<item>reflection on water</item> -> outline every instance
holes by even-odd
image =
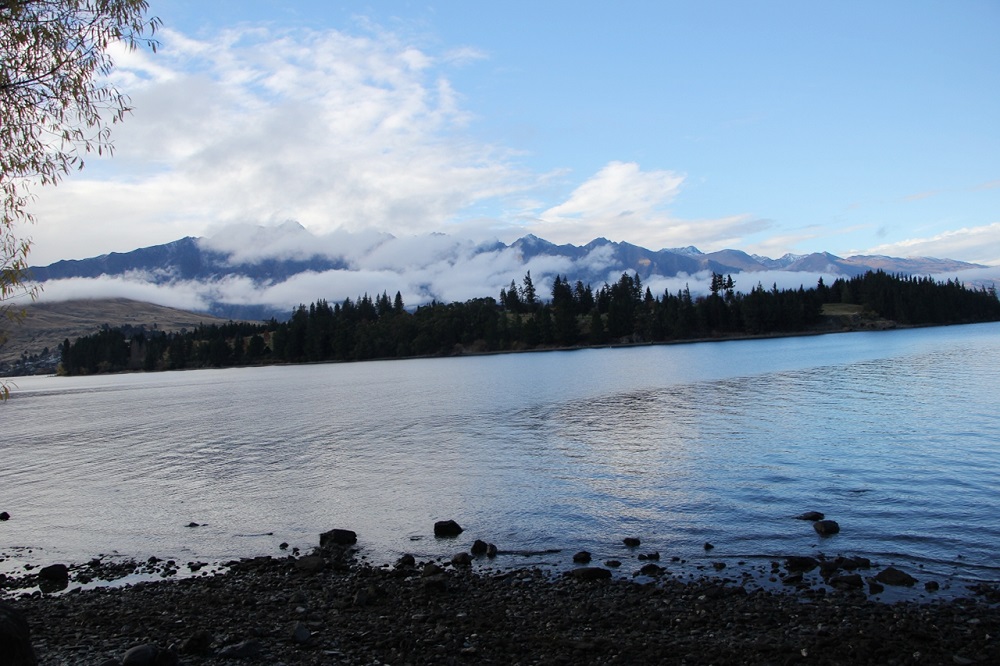
[[[6,436],[0,447],[0,508],[13,516],[0,527],[0,569],[31,561],[83,561],[100,553],[210,560],[277,552],[280,541],[309,549],[319,533],[336,526],[355,529],[373,561],[390,562],[401,552],[441,556],[466,545],[463,541],[443,543],[430,536],[433,520],[455,518],[468,529],[462,538],[484,538],[507,550],[582,549],[613,556],[623,536],[640,536],[652,551],[697,558],[706,539],[716,545],[714,556],[748,557],[826,551],[893,559],[905,556],[944,570],[1000,579],[991,557],[1000,545],[998,475],[1000,471],[1000,326],[986,325],[878,333],[576,352],[80,378],[28,378],[1,412]],[[843,533],[821,543],[807,524],[789,517],[816,509],[841,522]]]

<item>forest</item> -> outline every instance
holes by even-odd
[[[391,300],[386,292],[373,298],[367,294],[332,305],[324,300],[296,307],[287,321],[232,322],[176,332],[106,327],[95,334],[62,342],[60,373],[71,375],[129,371],[152,371],[288,363],[368,360],[650,343],[833,331],[823,309],[835,304],[852,304],[863,321],[881,320],[904,326],[958,324],[1000,320],[1000,305],[995,288],[968,288],[957,280],[939,282],[927,277],[900,276],[877,271],[794,290],[766,289],[759,283],[747,292],[737,291],[732,277],[713,274],[708,295],[693,297],[688,289],[654,295],[636,274],[624,274],[614,283],[597,288],[556,276],[548,299],[537,294],[529,271],[518,285],[513,279],[498,295],[445,304],[436,302],[407,310],[399,292]]]

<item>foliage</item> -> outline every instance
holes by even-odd
[[[994,290],[967,288],[956,280],[939,283],[929,278],[891,276],[879,271],[808,289],[781,290],[757,285],[747,293],[737,292],[731,276],[714,275],[708,296],[693,298],[688,288],[655,297],[636,275],[623,274],[613,285],[605,284],[597,292],[578,281],[572,289],[565,275],[555,278],[550,301],[544,303],[525,291],[533,288],[530,276],[501,290],[499,302],[490,296],[452,304],[432,303],[407,312],[399,292],[391,301],[386,293],[374,298],[366,295],[331,305],[324,300],[295,308],[287,322],[248,323],[202,326],[193,331],[165,334],[159,331],[132,330],[106,331],[62,345],[62,371],[72,374],[130,370],[160,370],[260,364],[366,360],[615,344],[648,343],[755,335],[792,334],[816,330],[823,323],[823,304],[840,302],[847,295],[859,297],[858,309],[908,325],[1000,321],[1000,303]]]
[[[54,185],[72,170],[84,167],[83,155],[95,152],[99,155],[112,152],[111,126],[123,120],[130,110],[129,99],[107,78],[115,65],[108,48],[119,42],[131,50],[142,44],[154,49],[156,44],[151,38],[161,22],[144,17],[149,6],[145,0],[0,0],[0,203],[0,314],[12,322],[19,314],[10,308],[9,299],[22,294],[34,297],[37,288],[28,284],[27,261],[31,241],[20,236],[17,227],[35,221],[28,209],[31,198],[30,186]],[[5,385],[0,392],[0,399],[8,396]]]

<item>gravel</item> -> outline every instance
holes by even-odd
[[[263,557],[229,563],[226,573],[175,579],[170,563],[155,563],[168,578],[154,582],[47,593],[36,590],[8,600],[27,618],[39,664],[86,666],[258,664],[281,665],[354,664],[1000,664],[1000,590],[984,584],[963,596],[889,603],[872,599],[855,585],[811,585],[785,565],[796,585],[758,586],[731,571],[682,579],[661,572],[654,576],[571,576],[536,569],[490,570],[477,558],[471,566],[441,561],[375,567],[354,561],[351,550],[337,547],[297,557]],[[87,577],[120,575],[128,566],[91,562]]]

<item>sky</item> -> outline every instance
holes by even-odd
[[[114,129],[114,158],[89,157],[85,168],[54,187],[35,189],[32,265],[120,252],[192,236],[223,237],[236,225],[275,227],[294,220],[318,238],[378,232],[404,237],[439,232],[468,239],[512,241],[529,233],[557,243],[585,244],[598,236],[657,249],[693,245],[705,252],[731,248],[772,257],[821,251],[850,255],[932,256],[1000,266],[1000,7],[996,0],[841,2],[762,1],[532,2],[394,1],[150,0],[150,13],[163,21],[157,53],[116,51],[115,84],[132,98],[134,113]]]

